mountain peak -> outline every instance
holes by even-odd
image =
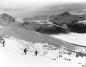
[[[0,24],[6,25],[10,24],[10,23],[15,21],[15,19],[10,15],[6,13],[4,13],[0,15]]]
[[[2,16],[0,17],[6,18],[8,18],[6,17],[12,18],[12,16],[6,13],[4,13],[0,15]]]
[[[4,16],[9,14],[6,13],[1,14],[4,15]]]
[[[62,16],[65,15],[70,15],[70,13],[69,12],[65,12],[61,14]]]

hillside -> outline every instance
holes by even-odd
[[[63,66],[65,63],[70,65],[70,64],[79,66],[82,67],[80,66],[84,66],[86,65],[85,61],[86,63],[86,45],[81,46],[82,44],[78,42],[78,45],[76,42],[70,41],[72,39],[68,40],[67,41],[64,37],[63,39],[58,35],[60,37],[54,38],[56,37],[52,37],[46,34],[41,34],[44,32],[42,31],[49,33],[61,33],[59,34],[63,33],[68,34],[70,33],[66,31],[66,28],[58,25],[50,24],[36,24],[32,23],[32,24],[27,23],[24,28],[21,26],[16,27],[17,24],[12,26],[11,25],[11,24],[3,26],[0,26],[0,34],[4,34],[3,37],[5,41],[5,47],[2,47],[2,44],[0,44],[0,51],[1,49],[0,53],[2,54],[1,57],[5,55],[6,56],[4,60],[7,61],[7,56],[8,58],[10,54],[10,59],[12,60],[11,63],[13,60],[13,64],[16,63],[14,59],[11,57],[17,58],[18,58],[18,63],[19,63],[23,62],[25,66],[26,59],[24,62],[22,61],[20,62],[20,60],[21,58],[21,60],[25,59],[26,58],[29,63],[32,63],[28,60],[36,60],[34,61],[32,62],[37,62],[38,65],[39,61],[36,61],[42,59],[44,59],[40,61],[44,63],[43,61],[54,62],[53,64],[56,63],[55,66],[57,63],[61,66],[59,67],[63,67]],[[26,56],[26,57],[25,56],[24,49],[27,48],[28,50]],[[36,58],[35,51],[38,51],[37,57]],[[41,33],[38,33],[39,31],[36,30],[39,29],[40,28]],[[54,61],[48,60],[46,59],[51,59]],[[64,66],[68,67],[70,66],[66,65]],[[4,36],[4,35],[8,35],[9,36]],[[20,59],[18,56],[21,56]],[[7,66],[9,64],[8,62]],[[34,32],[36,31],[37,31],[38,32]],[[51,64],[47,65],[48,66]],[[32,66],[34,65],[29,65]],[[44,66],[46,67],[45,64]],[[20,25],[22,25],[21,23]],[[16,57],[15,56],[16,54]]]
[[[58,39],[53,38],[47,35],[42,34],[34,32],[35,31],[30,31],[29,29],[29,31],[22,29],[14,28],[10,27],[12,28],[7,27],[4,27],[0,28],[0,30],[1,32],[0,33],[3,33],[13,36],[19,39],[32,42],[37,43],[39,42],[52,44],[56,46],[63,46],[69,49],[75,50],[74,49],[76,48],[73,46],[68,44],[64,44],[64,42],[63,42]]]
[[[63,67],[64,66],[69,67],[69,65],[75,66],[76,65],[79,67],[86,66],[86,54],[79,51],[70,50],[62,46],[63,47],[57,47],[51,44],[45,43],[38,42],[40,43],[34,43],[29,41],[19,40],[21,39],[16,39],[16,38],[12,36],[7,36],[9,37],[3,37],[5,41],[5,47],[2,47],[2,44],[0,44],[0,56],[1,62],[0,60],[1,65],[4,64],[3,67],[9,66],[9,67],[13,66],[14,67],[16,63],[17,67],[19,66],[23,67],[25,66],[27,67],[27,65],[33,67],[35,67],[36,64],[36,66],[40,67],[41,65],[41,67],[45,66],[45,67],[53,65],[55,67],[57,67],[59,64],[59,67]],[[28,50],[26,55],[25,56],[24,49],[25,48],[29,49]],[[38,52],[37,56],[35,55],[35,51],[39,51]],[[34,66],[33,63],[35,64]],[[48,63],[47,65],[45,64]],[[11,63],[13,64],[10,64]]]
[[[86,19],[86,17],[85,17],[82,15],[73,15],[68,12],[66,12],[56,15],[50,16],[49,20],[50,18],[50,22],[54,22],[53,23],[58,25],[67,24],[75,23],[79,21],[84,20]]]
[[[86,25],[82,23],[81,23],[77,23],[81,21],[82,22],[82,21],[85,22],[84,20],[86,19],[85,16],[81,15],[73,15],[68,12],[64,12],[64,13],[56,15],[50,16],[49,15],[47,19],[46,17],[46,20],[42,18],[40,19],[36,18],[34,19],[28,18],[23,21],[23,23],[20,22],[15,20],[15,18],[14,18],[10,15],[5,13],[0,15],[0,23],[1,21],[0,25],[8,26],[15,27],[23,29],[30,30],[45,34],[67,34],[71,32],[80,33],[86,33],[86,29],[85,31]],[[61,24],[56,24],[59,22]],[[52,18],[52,22],[51,20]],[[54,22],[55,20],[55,24]]]
[[[65,13],[60,13],[62,14],[47,16],[49,17],[45,19],[48,19],[44,21],[44,19],[41,19],[41,20],[37,18],[38,19],[33,19],[33,20],[29,18],[30,19],[26,20],[22,25],[21,23],[21,27],[26,29],[27,30],[33,30],[40,33],[47,34],[67,34],[72,32],[77,33],[86,33],[85,27],[86,29],[86,24],[84,24],[83,25],[83,21],[85,23],[86,17],[83,15],[73,15],[68,12],[63,12]],[[77,23],[80,22],[82,23]]]
[[[5,13],[1,14],[0,15],[0,24],[4,25],[8,25],[16,21],[15,20],[12,16],[11,16]]]

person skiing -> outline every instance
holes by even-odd
[[[35,54],[37,57],[38,52],[36,49]]]
[[[5,41],[4,38],[2,42],[4,48],[5,45]]]
[[[26,55],[28,50],[27,49],[26,47],[24,50],[25,55]]]
[[[4,48],[5,44],[5,41],[1,35],[0,38],[0,42],[3,46]]]

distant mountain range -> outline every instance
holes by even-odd
[[[79,21],[84,20],[86,19],[86,17],[82,15],[73,15],[68,12],[64,12],[64,13],[56,15],[49,16],[51,17],[49,18],[51,22],[53,22],[55,24],[59,25],[66,24],[75,23]]]
[[[34,18],[24,18],[23,23],[17,22],[14,17],[11,16],[5,13],[0,15],[0,25],[6,25],[7,26],[8,25],[12,27],[18,27],[28,30],[32,30],[40,33],[47,34],[66,34],[71,32],[80,33],[86,33],[86,24],[81,23],[77,23],[81,21],[82,23],[82,21],[85,22],[84,20],[86,20],[86,17],[83,15],[73,15],[68,12],[64,12],[64,13],[56,15],[45,16],[41,16],[41,15],[37,17],[36,15]]]
[[[50,21],[47,21],[53,23],[51,24],[43,24],[40,26],[39,24],[37,28],[35,28],[35,32],[36,31],[40,33],[51,34],[59,34],[57,33],[62,34],[60,33],[64,34],[72,32],[79,33],[86,33],[86,32],[85,28],[86,30],[86,25],[82,23],[77,23],[80,21],[81,21],[86,20],[86,17],[82,15],[73,15],[68,12],[64,12],[64,13],[57,15],[53,15],[48,17],[48,20]],[[84,22],[85,22],[86,21],[84,21]],[[41,22],[40,21],[40,23],[41,23]],[[27,24],[26,25],[27,27]]]

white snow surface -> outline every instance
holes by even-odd
[[[68,34],[55,35],[51,35],[51,37],[57,38],[65,41],[70,43],[74,43],[74,44],[86,46],[86,34],[82,34],[74,33],[70,33]]]
[[[51,50],[55,47],[51,45],[53,48],[50,47],[50,45],[49,47],[47,43],[41,44],[43,43],[35,43],[35,44],[31,42],[27,42],[22,40],[17,39],[13,37],[8,37],[10,38],[4,38],[5,40],[5,47],[2,47],[2,44],[0,44],[0,67],[83,67],[83,66],[85,67],[86,57],[82,57],[82,58],[80,57],[76,58],[74,53],[70,55],[62,53],[63,52],[67,52],[63,49],[61,49]],[[28,49],[28,53],[25,55],[23,51],[23,50],[26,46]],[[39,52],[38,55],[39,56],[35,56],[34,52],[37,50]],[[43,47],[44,44],[46,47]],[[59,57],[60,54],[62,57]],[[70,59],[71,59],[71,61],[67,60]]]

